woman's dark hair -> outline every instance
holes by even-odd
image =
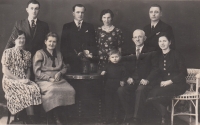
[[[114,54],[116,54],[120,56],[121,58],[121,52],[120,51],[116,49],[113,49],[109,51],[108,54],[110,56]]]
[[[105,9],[101,11],[100,18],[101,23],[102,21],[103,14],[104,15],[108,13],[110,13],[111,17],[111,19],[112,21],[114,17],[114,13],[109,9]]]
[[[14,45],[15,44],[15,40],[21,35],[24,34],[25,38],[26,38],[25,32],[21,30],[16,30],[15,34],[14,34],[11,36],[13,40]]]
[[[169,41],[171,42],[171,37],[168,33],[164,32],[161,32],[158,37],[158,39],[161,37],[166,37],[168,40]]]
[[[50,32],[46,35],[45,41],[46,39],[47,41],[50,36],[53,37],[55,37],[57,42],[59,41],[59,38],[57,34],[58,33]]]

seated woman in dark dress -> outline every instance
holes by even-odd
[[[167,106],[171,104],[171,99],[175,96],[177,96],[183,94],[186,90],[188,86],[187,86],[185,77],[187,76],[187,70],[184,63],[183,57],[176,51],[170,49],[171,40],[167,33],[160,33],[159,39],[158,41],[159,47],[160,47],[162,51],[160,51],[156,54],[159,54],[157,55],[159,59],[159,65],[160,75],[159,80],[160,78],[160,84],[150,91],[149,95],[148,96],[147,101],[152,103],[158,110],[160,113],[162,117],[162,119],[161,123],[162,125],[166,124],[166,120]]]

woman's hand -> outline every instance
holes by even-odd
[[[164,87],[172,84],[173,82],[170,80],[166,80],[168,81],[162,81],[160,84],[161,87]]]
[[[129,85],[133,84],[134,86],[134,80],[133,79],[129,77],[127,81],[127,82]]]
[[[148,80],[144,79],[142,79],[139,84],[142,85],[146,85],[150,82]]]
[[[49,80],[47,81],[54,82],[55,82],[55,79],[53,78],[49,78]]]
[[[106,71],[102,71],[101,74],[101,75],[105,75]]]
[[[55,74],[55,81],[60,81],[62,73],[60,72],[59,72]]]
[[[24,84],[27,84],[31,81],[28,79],[22,79],[18,80],[18,81]]]

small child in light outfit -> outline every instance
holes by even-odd
[[[119,108],[120,103],[119,98],[117,92],[117,91],[120,86],[124,86],[128,78],[127,73],[124,66],[123,65],[120,61],[121,57],[121,55],[119,51],[117,50],[112,50],[108,53],[109,57],[109,61],[111,61],[106,65],[105,69],[101,72],[101,75],[105,75],[105,97],[106,119],[105,124],[108,124],[113,122],[117,123],[118,122]]]

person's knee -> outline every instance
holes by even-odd
[[[138,86],[138,88],[136,90],[136,94],[139,93],[143,93],[145,90],[146,86],[142,85]]]
[[[70,92],[70,94],[71,92],[74,96],[76,92],[74,88],[73,87],[69,90]]]
[[[118,95],[124,94],[125,90],[123,87],[119,87],[117,91]]]

